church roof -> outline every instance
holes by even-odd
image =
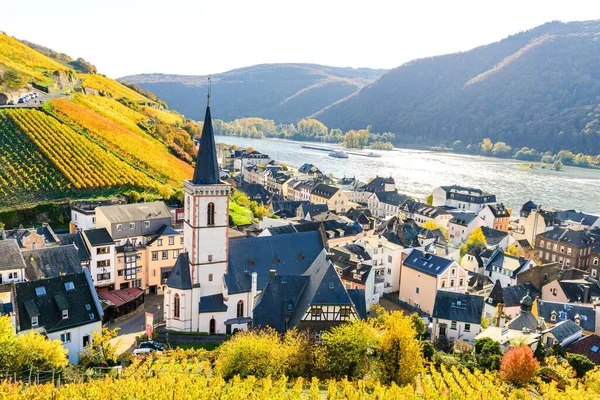
[[[193,179],[191,183],[198,185],[207,185],[220,183],[219,175],[219,171],[217,159],[216,150],[210,107],[207,106],[199,147]]]
[[[179,255],[173,269],[166,282],[166,284],[169,288],[173,288],[183,290],[192,289],[192,284],[189,265],[189,257],[187,252],[179,254]]]

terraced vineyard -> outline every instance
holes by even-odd
[[[137,125],[138,122],[149,119],[147,116],[129,108],[117,101],[111,98],[100,96],[78,94],[74,98],[74,102],[90,109],[138,134],[143,135],[147,134]]]
[[[133,101],[150,102],[149,99],[116,81],[97,74],[78,74],[77,77],[82,80],[82,87],[95,89],[108,95],[116,99],[122,98],[126,98]]]
[[[86,130],[92,137],[136,164],[158,180],[170,183],[174,186],[179,186],[183,180],[188,179],[192,176],[193,172],[192,166],[169,153],[167,146],[139,129],[139,134],[106,116],[114,109],[108,106],[101,115],[94,111],[103,102],[113,102],[128,110],[130,110],[114,100],[93,96],[78,96],[76,101],[80,104],[80,99],[84,99],[87,104],[94,104],[94,109],[62,99],[52,102],[52,107],[60,116],[73,125]],[[90,102],[90,97],[95,98]],[[97,102],[98,98],[103,100]]]
[[[45,199],[64,197],[73,187],[71,183],[54,167],[25,136],[19,132],[15,124],[7,118],[5,114],[0,112],[0,207],[18,203],[31,203]]]
[[[77,189],[124,186],[156,188],[157,184],[145,174],[137,170],[114,155],[50,116],[41,111],[34,109],[10,109],[5,112],[18,126],[21,131],[40,149],[43,154],[72,184]]]
[[[171,112],[169,112],[152,107],[147,106],[143,106],[142,111],[147,115],[158,120],[167,124],[174,125],[178,125],[183,123],[183,118],[178,114]]]

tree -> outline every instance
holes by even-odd
[[[128,203],[137,203],[140,201],[141,197],[140,193],[137,192],[132,190],[126,195]]]
[[[16,90],[23,86],[23,81],[20,75],[14,70],[10,69],[6,69],[3,74],[0,80],[0,84],[3,84],[10,89]]]
[[[80,353],[80,364],[86,367],[105,366],[112,366],[116,365],[118,357],[116,353],[116,345],[111,342],[113,338],[117,338],[119,327],[112,330],[104,327],[99,331],[92,332],[92,342],[88,347]]]
[[[484,154],[490,154],[493,148],[493,144],[492,141],[488,138],[484,138],[481,144],[481,149]]]
[[[504,252],[504,253],[512,256],[520,256],[521,254],[521,252],[519,248],[516,244],[511,244]]]
[[[503,142],[498,142],[493,145],[492,154],[499,157],[508,155],[512,152],[512,148],[505,143]]]
[[[423,338],[426,332],[426,326],[423,320],[419,315],[419,314],[415,312],[415,313],[411,314],[410,317],[412,326],[416,333],[416,338],[420,340]]]
[[[347,377],[351,379],[358,378],[362,378],[365,374],[369,366],[368,357],[377,347],[377,340],[376,333],[373,327],[364,321],[358,320],[354,320],[334,327],[329,331],[322,334],[322,339],[325,344],[328,360],[328,369],[331,376],[337,378]]]
[[[468,253],[473,249],[482,250],[487,247],[487,242],[482,230],[481,227],[476,227],[472,232],[460,249],[460,255],[461,257]]]
[[[482,329],[484,330],[489,326],[489,322],[485,317],[483,314],[481,318],[481,322],[480,324]]]
[[[535,377],[539,371],[539,362],[536,360],[530,347],[526,346],[522,346],[510,349],[502,358],[500,369],[500,377],[507,382],[519,386],[523,386],[530,382]]]
[[[17,348],[16,337],[14,328],[12,325],[10,317],[6,316],[2,316],[0,319],[0,367],[5,367],[9,366],[14,358]]]
[[[32,369],[37,371],[42,370],[60,369],[66,367],[69,363],[67,356],[67,350],[62,345],[61,341],[48,339],[39,333],[34,331],[30,331],[27,333],[17,336],[16,341],[16,350],[13,361],[13,369],[17,370]]]
[[[385,322],[385,330],[381,337],[379,347],[382,375],[381,379],[386,382],[394,382],[399,385],[405,385],[413,382],[415,378],[423,369],[423,355],[421,345],[416,338],[417,333],[413,327],[413,318],[405,317],[400,311],[395,311],[388,315]]]
[[[440,231],[445,238],[448,239],[448,233],[446,228],[440,226],[436,223],[433,221],[427,221],[421,226],[425,229],[433,231],[437,230],[441,230]]]
[[[426,198],[426,203],[431,206],[433,203],[433,194],[429,194]]]
[[[502,355],[501,347],[499,343],[490,338],[482,338],[475,341],[475,357],[480,368],[487,370],[497,370],[500,366],[500,362]]]
[[[595,365],[589,358],[583,355],[577,354],[568,353],[566,357],[569,364],[575,371],[578,378],[582,378],[588,371],[594,369]]]
[[[563,164],[561,160],[559,159],[554,162],[553,167],[556,171],[560,171],[563,167]]]

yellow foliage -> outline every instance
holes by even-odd
[[[82,105],[123,126],[136,133],[142,135],[146,134],[136,123],[147,119],[146,116],[133,110],[117,101],[111,98],[100,96],[78,94],[75,98],[75,102]]]
[[[146,115],[150,117],[171,125],[179,125],[183,123],[183,117],[175,112],[162,110],[152,107],[147,106],[143,106],[141,109]]]
[[[110,95],[111,96],[116,99],[122,98],[126,98],[130,100],[137,101],[151,102],[149,99],[116,81],[98,74],[78,74],[76,77],[82,80],[82,87],[87,88],[91,88]]]

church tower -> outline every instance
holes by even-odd
[[[188,254],[192,281],[195,287],[200,286],[201,297],[222,292],[223,275],[227,272],[228,246],[229,202],[231,186],[220,181],[216,149],[209,102],[211,97],[209,93],[204,123],[202,131],[193,179],[184,181],[184,249]]]

